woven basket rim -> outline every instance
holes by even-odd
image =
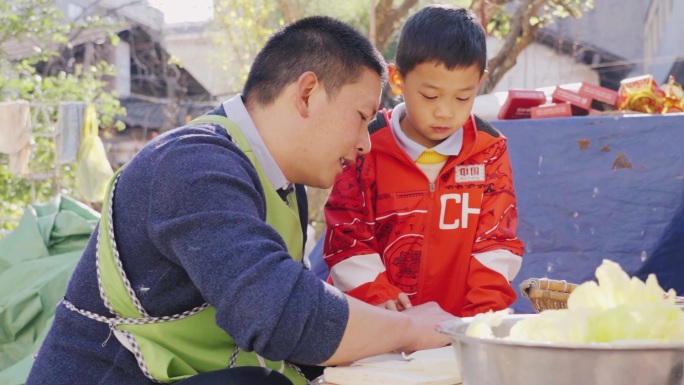
[[[579,285],[563,280],[557,280],[545,278],[530,278],[523,281],[520,285],[520,291],[524,297],[529,299],[535,312],[539,313],[544,310],[551,309],[563,309],[567,308],[567,301],[570,294]]]
[[[530,278],[523,281],[520,285],[520,290],[524,297],[529,298],[529,293],[531,289],[546,290],[569,294],[579,285],[565,280],[557,280],[545,278]]]

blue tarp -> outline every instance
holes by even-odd
[[[629,273],[643,277],[654,272],[663,286],[684,293],[684,212],[684,158],[681,148],[684,143],[684,114],[665,115],[594,116],[529,120],[493,121],[493,125],[507,136],[519,208],[518,236],[525,242],[526,250],[521,270],[513,284],[516,289],[524,279],[545,277],[579,283],[594,279],[594,272],[604,258],[616,261]],[[311,256],[312,268],[322,277],[327,276],[319,241]],[[519,295],[513,307],[518,313],[532,312],[529,300]]]
[[[684,232],[681,211],[684,201],[684,157],[680,148],[684,142],[684,114],[670,115],[639,115],[565,118],[492,122],[494,126],[507,135],[519,208],[518,236],[526,243],[522,269],[513,284],[516,288],[523,279],[534,277],[546,277],[580,283],[592,279],[595,268],[605,259],[615,260],[631,275],[643,266],[642,273],[654,272],[664,286],[671,287],[684,280],[684,264],[678,263],[684,253],[676,248],[663,246],[675,234]],[[513,309],[520,312],[531,312],[529,301],[520,296]],[[664,276],[663,265],[671,265],[675,270]]]

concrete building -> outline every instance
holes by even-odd
[[[631,65],[632,69],[627,75],[628,77],[651,74],[659,84],[665,83],[671,74],[676,76],[678,80],[684,81],[684,41],[681,37],[684,33],[684,2],[677,0],[596,0],[594,9],[585,13],[581,19],[563,19],[548,27],[560,35],[578,42],[588,43],[605,51],[623,58],[623,63],[596,63],[591,67],[600,72],[608,73],[619,64]]]
[[[196,79],[216,100],[224,100],[241,91],[241,85],[237,84],[235,76],[231,76],[231,63],[226,61],[225,55],[220,55],[216,48],[216,35],[212,30],[211,21],[197,21],[199,22],[167,24],[164,28],[163,38],[164,45],[173,55],[177,57],[188,71],[194,74]]]
[[[55,0],[55,5],[69,21],[82,20],[89,16],[98,16],[108,27],[92,27],[87,30],[72,30],[69,46],[60,46],[56,43],[42,49],[59,50],[62,58],[48,64],[38,63],[37,72],[47,75],[55,75],[61,71],[72,72],[75,64],[87,66],[104,60],[115,65],[116,74],[108,79],[108,88],[117,95],[122,106],[126,108],[128,114],[119,118],[127,126],[121,133],[112,128],[104,138],[110,161],[116,167],[127,161],[153,136],[159,132],[183,125],[190,119],[204,113],[213,106],[213,96],[185,67],[176,64],[163,43],[164,16],[162,12],[143,1],[117,0]],[[18,61],[33,54],[35,42],[26,39],[21,41],[6,41],[0,48],[8,61]],[[109,37],[113,33],[118,36],[118,44],[112,44]]]

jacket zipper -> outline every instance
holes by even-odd
[[[430,225],[432,220],[434,203],[433,202],[437,185],[437,182],[429,182],[430,199],[428,199],[427,212],[427,216],[425,224],[426,231],[423,235],[423,249],[424,257],[420,263],[419,276],[420,277],[418,283],[417,292],[422,294],[416,296],[415,300],[418,302],[422,300],[423,295],[422,295],[426,272],[428,271],[427,262],[428,264],[427,256],[430,248],[428,242],[432,229]],[[439,181],[439,176],[435,179]]]

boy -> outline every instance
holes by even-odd
[[[107,384],[150,385],[155,383],[204,384],[308,384],[308,380],[291,362],[302,364],[338,364],[390,351],[432,348],[449,344],[449,337],[434,331],[435,324],[452,317],[435,306],[425,306],[413,315],[385,311],[345,296],[313,275],[301,262],[306,220],[306,203],[300,183],[322,188],[329,188],[338,174],[369,148],[367,125],[377,111],[385,69],[384,60],[365,37],[346,24],[327,17],[312,17],[286,26],[271,37],[254,61],[242,93],[187,126],[160,135],[144,147],[112,181],[105,200],[101,220],[73,274],[49,332],[33,366],[27,384],[74,385]]]
[[[487,75],[485,33],[472,11],[448,6],[429,6],[411,16],[402,29],[396,52],[396,63],[389,66],[389,79],[393,92],[404,96],[404,102],[391,111],[382,111],[370,125],[372,152],[357,157],[356,166],[346,171],[337,178],[326,206],[327,231],[324,246],[324,257],[330,269],[331,282],[347,294],[373,304],[396,310],[403,310],[413,305],[434,301],[456,316],[471,316],[477,313],[507,308],[517,298],[510,284],[520,267],[523,245],[516,235],[516,204],[505,138],[487,123],[470,114],[478,88]]]

